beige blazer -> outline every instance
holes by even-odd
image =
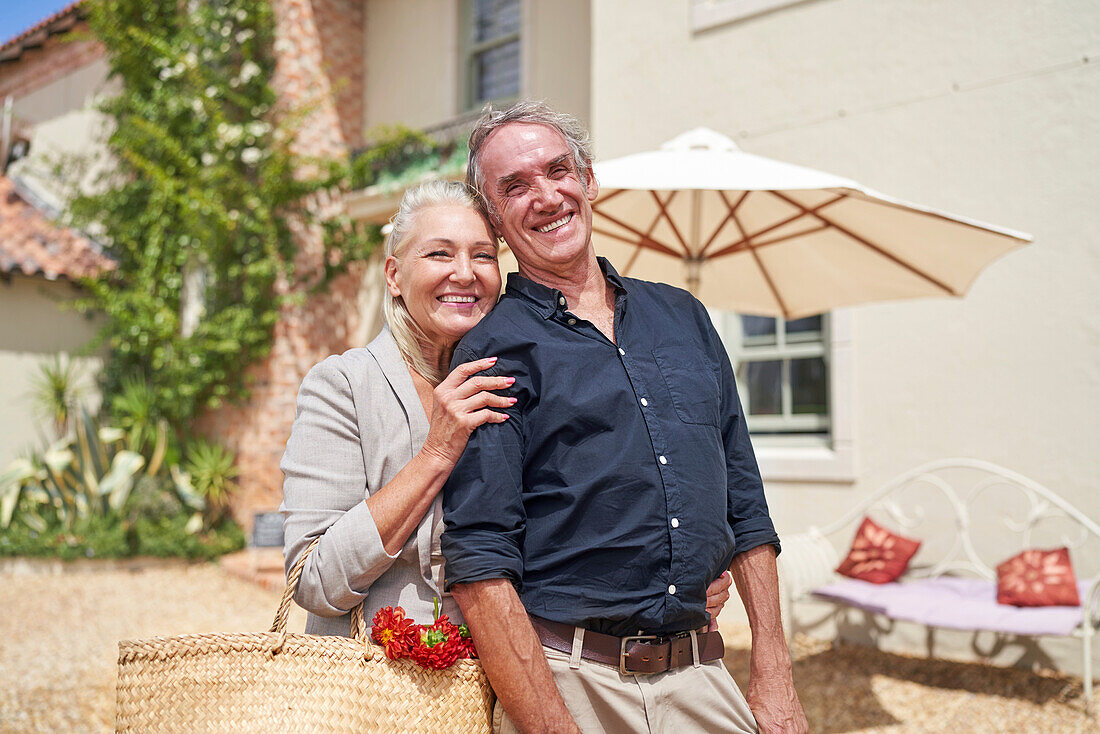
[[[351,609],[362,600],[368,627],[375,612],[383,606],[401,605],[417,623],[431,623],[434,596],[441,600],[442,610],[457,624],[463,619],[450,594],[445,596],[432,572],[431,548],[441,529],[441,499],[437,496],[431,509],[396,556],[386,553],[365,499],[388,482],[422,448],[430,426],[404,362],[387,326],[370,345],[328,357],[310,370],[299,389],[294,425],[280,466],[283,472],[284,560],[288,572],[308,544],[320,535],[321,541],[307,560],[295,600],[309,613],[306,631],[314,634],[349,635]]]

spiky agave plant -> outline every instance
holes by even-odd
[[[228,512],[230,495],[238,488],[234,480],[239,474],[239,470],[235,463],[235,456],[232,451],[219,444],[196,438],[187,448],[186,472],[195,491],[205,501],[207,527],[217,526]]]
[[[35,408],[43,417],[51,422],[55,438],[63,438],[68,432],[73,413],[87,389],[84,380],[84,374],[78,364],[64,354],[58,353],[51,360],[40,363],[37,372],[31,378],[31,395]]]

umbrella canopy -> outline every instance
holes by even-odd
[[[1032,240],[1029,235],[924,208],[879,194],[849,179],[745,153],[728,138],[712,130],[698,127],[671,140],[658,149],[596,164],[595,171],[602,191],[594,207],[594,243],[597,253],[608,257],[624,275],[686,287],[709,306],[753,314],[798,318],[857,303],[938,295],[963,295],[982,268],[1005,253]]]

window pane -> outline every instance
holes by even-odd
[[[790,361],[790,374],[792,401],[792,413],[797,414],[814,414],[823,415],[827,414],[827,385],[825,363],[821,357],[805,359],[795,359]]]
[[[778,415],[782,412],[781,383],[781,360],[772,361],[746,362],[741,363],[738,368],[739,375],[748,392],[748,411],[750,415]]]
[[[802,343],[816,341],[820,341],[822,337],[822,316],[814,316],[785,322],[786,343]]]
[[[479,102],[518,95],[520,90],[520,41],[514,41],[478,54],[475,58],[475,71],[477,98]]]
[[[768,317],[742,315],[741,319],[743,344],[747,346],[756,346],[776,343],[776,318]]]
[[[476,0],[474,10],[475,41],[480,42],[519,32],[520,28],[520,0]]]

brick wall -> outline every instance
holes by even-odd
[[[283,105],[292,109],[314,109],[298,140],[303,153],[315,155],[338,155],[362,144],[364,112],[365,14],[363,0],[272,0],[276,16],[276,40],[277,66],[273,84]]]
[[[344,143],[354,149],[363,144],[363,128],[365,116],[365,0],[314,0],[313,5],[316,18],[322,61],[322,69],[333,84],[341,133]]]
[[[309,368],[327,356],[361,344],[352,343],[359,326],[359,296],[365,266],[359,263],[333,282],[328,293],[310,298],[303,306],[287,306],[277,327],[271,355],[250,370],[255,382],[248,404],[226,408],[202,417],[199,428],[237,451],[241,489],[233,501],[233,512],[248,529],[254,512],[276,510],[281,500],[282,475],[278,467],[292,424],[298,386]],[[294,143],[298,152],[308,156],[343,156],[362,143],[364,83],[364,9],[362,0],[275,0],[277,65],[273,83],[283,110],[310,110]],[[321,266],[320,233],[300,225],[294,228],[299,251],[295,267],[301,276]],[[321,201],[317,205],[328,210],[339,206],[339,202]]]
[[[0,102],[9,94],[17,98],[75,71],[104,56],[105,50],[102,44],[86,35],[90,33],[86,22],[76,24],[70,33],[50,36],[42,46],[26,50],[17,60],[0,63]]]

